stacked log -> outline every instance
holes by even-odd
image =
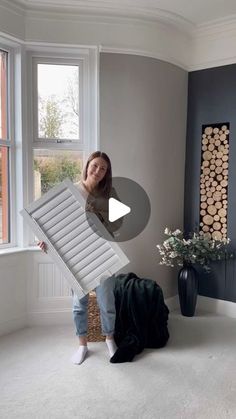
[[[200,187],[200,231],[202,231],[204,235],[212,239],[219,240],[227,238],[227,218],[228,196],[228,182],[229,138],[229,124],[214,125],[212,126],[208,126],[204,128],[202,136],[202,153],[201,164]]]

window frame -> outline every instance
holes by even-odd
[[[28,163],[28,171],[27,175],[28,181],[28,197],[26,205],[33,201],[34,195],[33,161],[34,149],[58,150],[61,151],[66,150],[83,152],[83,165],[90,153],[98,149],[99,138],[98,137],[99,128],[98,117],[98,62],[99,52],[97,47],[81,47],[50,45],[29,45],[26,47],[27,65],[27,97],[28,131],[28,152],[29,156]],[[35,92],[37,89],[36,66],[39,63],[66,64],[74,64],[79,65],[79,77],[80,123],[80,140],[70,140],[64,139],[60,141],[48,139],[43,139],[38,138],[38,127],[35,123],[38,111],[37,106],[37,96]],[[28,245],[35,245],[34,235],[28,230],[26,234],[27,238]]]
[[[9,235],[7,243],[0,243],[0,250],[16,246],[16,210],[15,187],[15,175],[16,171],[15,164],[15,137],[14,114],[15,102],[14,104],[15,80],[15,49],[7,44],[7,43],[0,38],[0,50],[7,53],[7,122],[7,139],[5,140],[0,139],[0,146],[8,148],[8,194],[8,233]]]

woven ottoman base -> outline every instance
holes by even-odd
[[[105,341],[105,336],[102,336],[101,331],[100,313],[96,297],[96,293],[92,291],[92,292],[89,293],[88,314],[88,332],[87,337],[89,342],[94,342]]]

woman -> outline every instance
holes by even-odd
[[[96,151],[89,157],[85,167],[82,180],[77,185],[82,195],[87,201],[86,209],[96,214],[112,235],[120,226],[122,222],[121,219],[113,223],[109,223],[108,219],[107,202],[110,196],[117,197],[112,186],[112,172],[110,159],[104,152]],[[115,323],[115,305],[113,289],[114,289],[114,277],[110,277],[95,289],[100,312],[102,330],[102,334],[106,336],[106,342],[110,357],[113,356],[117,348],[113,338]],[[73,293],[73,309],[74,321],[76,329],[76,334],[79,339],[79,347],[72,358],[72,362],[76,364],[81,364],[85,359],[88,352],[87,339],[88,307],[88,294],[79,300],[77,295]],[[37,243],[43,251],[46,251],[46,244],[42,242]]]

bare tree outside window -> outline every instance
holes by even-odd
[[[38,65],[38,137],[42,139],[58,139],[79,140],[79,67],[74,65],[39,64]]]
[[[70,178],[74,183],[78,182],[81,176],[83,160],[83,153],[74,149],[70,150],[64,150],[60,149],[60,140],[75,140],[79,140],[79,65],[51,64],[37,63],[37,96],[38,116],[38,138],[45,141],[45,149],[34,149],[34,198],[37,199],[55,185],[61,182],[66,178]],[[50,140],[58,140],[58,147],[51,149]]]
[[[63,117],[62,113],[60,109],[60,105],[53,96],[43,100],[39,96],[39,114],[40,118],[39,123],[39,129],[40,137],[50,139],[57,139],[61,138],[62,130]]]
[[[78,135],[78,131],[79,111],[79,79],[77,73],[74,72],[72,76],[68,78],[67,83],[67,96],[65,100],[66,106],[68,110],[68,119],[71,121],[70,132],[71,135],[74,136]]]

